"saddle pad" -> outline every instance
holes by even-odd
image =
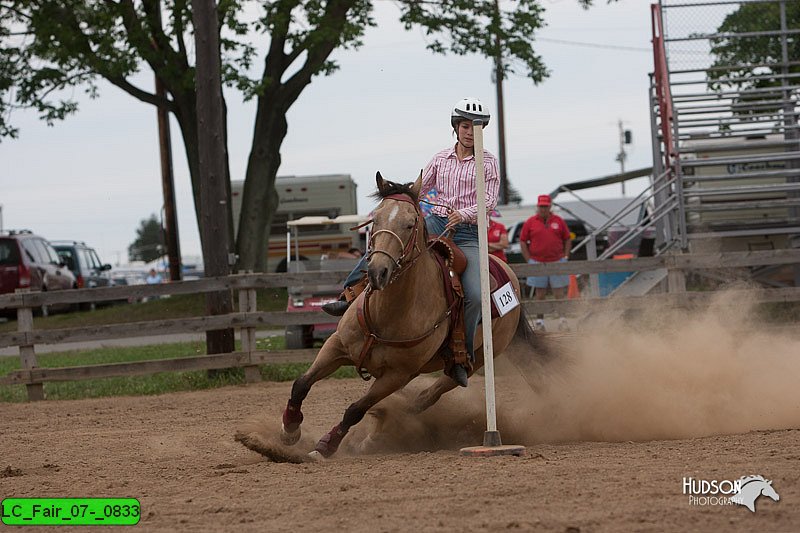
[[[491,294],[511,280],[502,264],[502,260],[494,256],[490,255],[489,258],[490,290]],[[497,318],[500,316],[499,312],[495,304],[493,298],[491,301],[491,315],[492,319]]]

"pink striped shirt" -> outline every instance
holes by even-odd
[[[449,207],[459,212],[467,223],[477,224],[477,216],[476,164],[474,156],[469,156],[460,162],[457,156],[454,146],[436,153],[424,169],[421,196],[434,188],[439,192],[435,202]],[[484,171],[486,186],[486,203],[487,213],[496,207],[500,182],[498,168],[498,162],[495,156],[484,149]],[[447,210],[441,207],[433,206],[432,213],[440,216],[447,217]]]

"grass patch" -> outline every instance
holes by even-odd
[[[760,304],[759,308],[761,319],[768,323],[778,324],[795,323],[800,322],[800,302],[769,302]]]
[[[183,294],[140,303],[117,304],[92,311],[69,312],[34,318],[34,329],[55,329],[92,326],[144,321],[196,317],[206,315],[205,294]],[[274,289],[258,289],[256,298],[258,311],[286,311],[287,291],[284,287]],[[16,331],[17,327],[16,319],[0,324],[0,332]],[[238,301],[234,293],[234,309],[238,311]]]
[[[212,376],[206,370],[161,373],[148,376],[119,377],[68,382],[53,382],[44,384],[46,398],[54,400],[64,400],[116,396],[152,395],[173,392],[208,389],[244,383],[244,370],[240,368],[214,372]],[[37,356],[38,366],[47,368],[188,357],[206,354],[205,342],[189,342],[135,347],[118,347],[81,351],[56,352]],[[262,378],[271,381],[291,381],[303,374],[311,364],[307,363],[260,365]],[[26,388],[22,385],[0,386],[0,402],[27,402]],[[280,335],[257,340],[257,348],[261,350],[276,350],[285,349],[285,338]],[[1,357],[0,362],[0,377],[20,368],[19,357]],[[333,374],[333,378],[347,378],[356,377],[356,371],[351,367],[344,367]],[[241,346],[237,340],[237,350]]]

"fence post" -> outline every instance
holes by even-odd
[[[27,344],[29,336],[28,334],[33,331],[33,312],[31,307],[21,307],[17,309],[17,316],[18,332],[25,333],[25,344],[19,344],[19,351],[22,368],[29,370],[38,367],[34,347],[32,344]],[[37,401],[45,399],[42,383],[27,383],[26,387],[29,401]],[[30,289],[18,289],[14,292],[21,293],[27,293]]]
[[[665,265],[667,269],[667,289],[669,293],[682,293],[686,292],[686,275],[685,271],[677,267],[676,256],[673,254],[665,257]]]
[[[600,296],[599,283],[599,274],[589,274],[589,282],[588,286],[589,290],[589,296],[592,298],[597,298]],[[592,235],[587,244],[587,259],[591,261],[597,261],[597,256],[596,237]]]
[[[256,290],[252,288],[239,289],[239,311],[242,313],[249,313],[256,312],[257,308],[256,303]],[[252,361],[252,353],[256,348],[255,327],[241,327],[240,332],[242,350],[248,354],[248,360]],[[245,375],[245,379],[247,383],[253,383],[261,381],[260,367],[256,365],[248,365],[244,367]]]

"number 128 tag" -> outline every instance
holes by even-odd
[[[519,302],[510,281],[491,294],[491,296],[496,306],[501,317],[518,306]]]

